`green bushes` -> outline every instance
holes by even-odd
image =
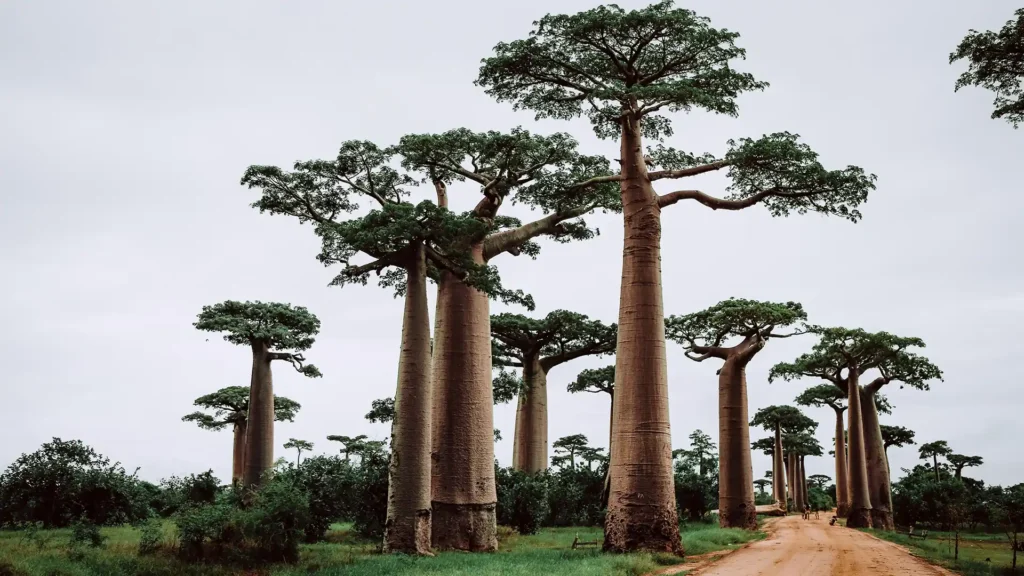
[[[544,521],[548,519],[550,512],[548,496],[548,485],[549,477],[547,473],[531,474],[509,468],[496,467],[497,507],[497,520],[500,525],[512,527],[521,535],[535,534]]]

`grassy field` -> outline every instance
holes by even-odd
[[[954,561],[954,534],[946,532],[930,532],[927,539],[911,538],[905,533],[870,530],[864,530],[877,537],[904,546],[914,554],[956,572],[970,576],[984,576],[1010,574],[1012,553],[1005,535],[999,533],[993,534],[971,534],[961,533],[960,539],[959,561]],[[1018,565],[1022,561],[1018,553]],[[1021,572],[1020,565],[1017,572]]]
[[[360,539],[345,525],[335,525],[328,535],[328,542],[302,546],[300,563],[293,566],[271,566],[258,571],[233,569],[215,565],[189,565],[177,561],[170,551],[174,527],[169,523],[163,528],[168,550],[140,557],[137,553],[140,532],[131,528],[106,528],[101,532],[109,538],[102,548],[69,550],[70,530],[39,531],[35,533],[0,531],[0,576],[296,576],[314,574],[325,576],[396,576],[422,574],[440,576],[468,574],[509,576],[547,574],[571,576],[624,575],[638,576],[681,561],[677,557],[645,554],[613,555],[601,554],[599,546],[572,550],[570,545],[577,533],[582,541],[601,541],[603,532],[598,528],[548,528],[533,536],[523,536],[502,530],[499,553],[489,554],[442,553],[433,558],[417,558],[379,555],[374,552],[377,543]],[[749,541],[763,538],[764,534],[701,524],[685,526],[682,537],[688,556],[737,547]]]

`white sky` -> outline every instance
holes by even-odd
[[[323,380],[305,380],[285,365],[276,366],[276,392],[303,403],[297,422],[277,427],[278,449],[290,436],[314,441],[317,453],[335,449],[327,434],[386,436],[388,427],[363,420],[372,399],[394,394],[402,303],[375,286],[328,288],[333,272],[318,265],[315,235],[288,218],[260,215],[247,205],[257,197],[237,184],[246,166],[333,157],[343,139],[368,139],[388,146],[404,134],[456,128],[570,131],[586,152],[615,156],[617,143],[596,140],[586,122],[540,122],[493,101],[472,84],[480,61],[498,41],[522,38],[545,12],[571,13],[596,5],[584,0],[527,0],[498,4],[464,0],[347,2],[17,2],[0,3],[0,327],[6,362],[0,405],[0,468],[54,436],[81,439],[150,480],[212,468],[224,480],[230,475],[231,434],[206,432],[180,420],[198,395],[249,381],[250,353],[191,328],[200,307],[226,299],[284,301],[307,306],[323,320],[323,332],[307,356],[324,371]],[[1024,299],[1020,259],[1024,134],[990,118],[992,95],[974,88],[952,93],[961,65],[949,66],[946,58],[969,28],[998,29],[1018,6],[1011,1],[914,3],[871,0],[838,6],[833,3],[694,0],[682,4],[741,34],[749,59],[741,66],[773,86],[742,98],[740,119],[676,114],[673,147],[722,153],[727,139],[784,130],[800,133],[830,167],[858,164],[880,177],[859,225],[815,216],[773,219],[760,207],[722,214],[694,205],[676,205],[664,212],[663,266],[666,313],[683,315],[732,296],[803,303],[813,322],[920,336],[947,378],[929,391],[886,389],[896,411],[883,422],[909,426],[921,442],[945,438],[957,452],[984,456],[986,465],[969,473],[994,484],[1024,481],[1017,360]],[[532,292],[540,315],[561,307],[616,321],[622,227],[617,216],[604,216],[595,242],[563,246],[546,242],[539,261],[504,256],[497,261],[506,284]],[[695,427],[717,436],[716,365],[691,363],[675,345],[669,350],[673,443],[680,448]],[[584,432],[597,446],[607,443],[608,401],[605,395],[568,396],[564,388],[580,369],[605,365],[611,359],[586,359],[556,368],[550,376],[550,438]],[[768,368],[810,348],[808,338],[772,342],[749,367],[750,409],[791,401],[808,382],[766,384]],[[514,407],[497,407],[498,459],[510,464]],[[811,409],[822,445],[833,437],[832,411]],[[468,186],[452,191],[453,208],[469,209],[479,196]],[[892,451],[893,469],[916,463],[916,448]],[[835,474],[828,456],[808,462],[808,473]],[[698,181],[710,193],[723,189],[721,174]],[[768,457],[755,455],[755,478],[771,467]]]

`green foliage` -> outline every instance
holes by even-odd
[[[385,423],[393,421],[395,414],[395,402],[391,396],[386,398],[373,400],[371,403],[371,409],[364,417],[369,421],[373,423]]]
[[[548,499],[551,516],[544,524],[554,526],[601,526],[604,521],[604,502],[602,498],[607,467],[603,461],[595,470],[585,466],[578,466],[574,468],[567,466],[548,471]]]
[[[815,474],[807,477],[807,481],[810,486],[814,486],[822,490],[825,490],[829,482],[833,479],[829,476],[821,474]]]
[[[729,337],[752,337],[760,334],[764,338],[770,338],[774,328],[793,325],[806,320],[806,314],[799,303],[789,302],[785,303],[765,302],[744,299],[730,298],[702,311],[682,316],[673,315],[666,319],[666,337],[691,348],[695,346],[719,346]]]
[[[676,111],[697,108],[730,115],[737,115],[736,98],[743,92],[762,89],[768,85],[733,69],[729,62],[743,58],[746,52],[734,44],[739,34],[710,27],[708,20],[688,10],[673,8],[671,1],[664,1],[630,12],[610,4],[572,15],[547,15],[537,22],[528,39],[495,45],[495,55],[484,60],[476,83],[499,101],[510,101],[516,109],[534,110],[539,118],[571,119],[586,114],[600,137],[617,137],[619,117],[631,102],[634,113],[646,116],[644,136],[655,138],[672,134],[668,120],[654,115],[657,110]]]
[[[901,447],[914,444],[915,432],[902,426],[880,425],[883,440],[883,444],[886,449],[890,447]]]
[[[712,441],[711,436],[698,429],[688,436],[690,443],[690,449],[678,449],[673,452],[673,458],[681,458],[676,467],[689,470],[694,470],[702,477],[708,474],[717,474],[718,462],[717,446]]]
[[[805,430],[795,433],[788,433],[783,435],[783,448],[786,453],[792,453],[799,456],[819,456],[823,455],[822,448],[810,430]]]
[[[525,384],[521,377],[516,373],[509,370],[499,369],[492,382],[493,390],[493,402],[495,405],[507,403],[513,400],[524,388]]]
[[[72,523],[71,528],[71,537],[69,543],[72,548],[74,548],[85,545],[94,548],[98,548],[103,547],[107,539],[100,531],[99,526],[87,520],[79,520]]]
[[[796,397],[795,401],[797,405],[806,406],[812,406],[821,407],[828,406],[838,410],[846,410],[845,404],[847,399],[847,395],[832,384],[824,383],[809,388]]]
[[[528,535],[537,533],[541,526],[548,518],[551,512],[548,499],[548,476],[546,472],[532,474],[510,468],[502,468],[496,465],[497,513],[497,520],[500,525],[514,528],[519,534]]]
[[[351,494],[351,508],[349,515],[356,532],[365,537],[378,539],[383,536],[387,512],[387,507],[390,455],[378,445],[371,445],[370,449],[364,450],[358,470],[355,487]]]
[[[751,421],[750,426],[760,427],[772,433],[778,425],[784,433],[795,433],[816,428],[818,423],[804,415],[800,410],[792,406],[778,405],[773,405],[758,410]]]
[[[138,546],[138,555],[143,556],[153,554],[160,548],[163,537],[163,526],[161,521],[156,518],[151,518],[140,525],[140,534]]]
[[[952,453],[946,455],[946,459],[956,472],[956,475],[959,476],[965,467],[975,467],[983,465],[983,458],[979,456],[970,456]]]
[[[582,434],[577,434],[559,438],[552,444],[552,448],[556,455],[552,457],[552,463],[556,466],[568,464],[570,468],[575,469],[576,462],[575,457],[588,447],[588,440],[586,436]]]
[[[291,438],[282,446],[286,449],[296,449],[300,455],[304,451],[311,451],[315,445],[311,442],[299,439]]]
[[[320,321],[304,307],[280,303],[267,303],[256,301],[241,302],[229,300],[212,306],[204,306],[194,325],[198,330],[225,333],[224,340],[237,345],[252,345],[256,343],[264,343],[270,348],[300,352],[307,350],[311,347],[320,328]]]
[[[194,401],[194,405],[213,412],[209,414],[198,411],[184,416],[181,421],[194,422],[201,428],[209,430],[221,430],[230,425],[247,423],[250,388],[243,386],[229,386],[221,389],[213,393],[199,397]],[[301,407],[299,403],[287,398],[275,395],[274,399],[275,421],[292,421]]]
[[[993,119],[1005,118],[1016,128],[1024,119],[1024,88],[1021,83],[1024,78],[1024,7],[1014,12],[1016,18],[1008,21],[999,32],[987,31],[981,32],[971,29],[948,59],[952,63],[966,58],[969,69],[962,73],[954,86],[957,91],[966,86],[980,87],[995,92]]]
[[[835,505],[833,498],[824,490],[822,486],[815,485],[813,486],[808,486],[807,495],[807,503],[810,507],[812,511],[827,511],[832,509]]]
[[[358,505],[355,495],[365,491],[366,474],[361,466],[355,466],[336,456],[315,456],[304,459],[298,467],[291,467],[278,476],[302,488],[306,493],[309,509],[309,521],[306,526],[304,540],[311,543],[323,540],[332,523],[352,518]]]
[[[919,448],[919,454],[921,459],[931,459],[938,456],[942,456],[944,457],[952,454],[952,450],[948,445],[947,441],[943,440],[939,440],[923,444]]]
[[[585,315],[563,310],[555,310],[542,319],[534,319],[518,314],[504,313],[491,316],[492,352],[492,364],[501,367],[522,367],[535,357],[545,370],[580,357],[591,355],[598,356],[613,353],[616,345],[617,328],[615,324],[607,325],[600,321],[590,319]],[[503,389],[512,388],[511,383],[501,382]],[[495,389],[500,384],[496,378]],[[507,380],[509,376],[498,376]]]
[[[762,438],[752,442],[751,446],[752,450],[759,451],[766,455],[770,456],[774,455],[774,437],[768,437],[766,438]]]
[[[22,527],[38,523],[42,528],[57,528],[70,526],[75,520],[100,525],[115,525],[135,522],[151,516],[148,492],[134,474],[130,475],[117,463],[112,463],[79,440],[64,441],[54,437],[51,442],[43,444],[36,452],[21,455],[0,476],[0,527]]]
[[[718,506],[718,459],[717,446],[711,441],[711,437],[700,430],[696,430],[689,435],[690,449],[675,449],[672,454],[674,461],[674,478],[677,507],[680,520],[697,521],[704,519],[710,510]]]
[[[153,510],[162,517],[166,517],[189,505],[209,504],[215,502],[220,492],[220,480],[214,476],[211,469],[200,474],[192,474],[183,478],[175,476],[162,480],[156,492],[150,500]]]
[[[596,393],[601,392],[613,395],[614,391],[615,375],[615,366],[611,365],[602,368],[581,370],[576,379],[567,386],[567,390],[571,393],[584,392]]]
[[[862,373],[874,367],[882,373],[882,382],[897,381],[918,389],[929,390],[928,380],[942,379],[942,372],[927,359],[907,350],[911,348],[922,348],[926,345],[920,338],[896,336],[887,332],[870,333],[861,329],[829,328],[814,326],[808,330],[819,336],[819,340],[813,347],[811,352],[802,355],[792,362],[776,364],[769,372],[769,382],[777,379],[790,380],[802,377],[824,378],[834,382],[841,380],[842,371],[852,365],[858,368]]]

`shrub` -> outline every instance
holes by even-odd
[[[310,519],[306,529],[305,540],[310,543],[323,540],[331,524],[338,521],[351,518],[356,504],[355,494],[359,485],[357,469],[338,456],[315,456],[304,459],[300,466],[282,472],[279,477],[302,487],[308,498]]]
[[[72,527],[70,543],[72,547],[87,545],[94,548],[98,548],[103,546],[107,538],[101,534],[99,527],[95,524],[85,520],[75,521]]]
[[[150,505],[157,514],[164,517],[170,516],[187,505],[209,504],[215,502],[221,491],[219,479],[213,475],[212,469],[197,475],[193,474],[183,478],[175,476],[162,480],[159,487],[151,485],[144,487],[150,496]]]
[[[583,467],[574,469],[566,467],[549,472],[548,487],[548,496],[550,515],[547,525],[560,526],[595,526],[603,524],[604,515],[602,495],[606,467],[603,465],[594,470]]]
[[[364,455],[363,460],[355,470],[355,485],[352,494],[353,499],[350,512],[354,530],[361,535],[371,538],[379,538],[383,536],[387,510],[389,463],[389,453],[371,453]]]
[[[717,474],[701,476],[697,473],[687,469],[675,471],[675,488],[677,507],[680,520],[695,521],[703,520],[709,511],[717,507],[718,503],[718,479]]]
[[[812,511],[825,511],[830,510],[835,506],[833,499],[823,490],[813,486],[808,486],[808,503]]]
[[[138,555],[148,555],[154,553],[159,549],[162,538],[162,524],[160,520],[154,518],[143,523],[140,527],[140,538],[138,548]]]
[[[497,510],[497,520],[499,524],[515,528],[521,535],[536,534],[543,522],[548,520],[550,509],[548,498],[548,473],[530,474],[510,468],[500,468],[496,466]]]

